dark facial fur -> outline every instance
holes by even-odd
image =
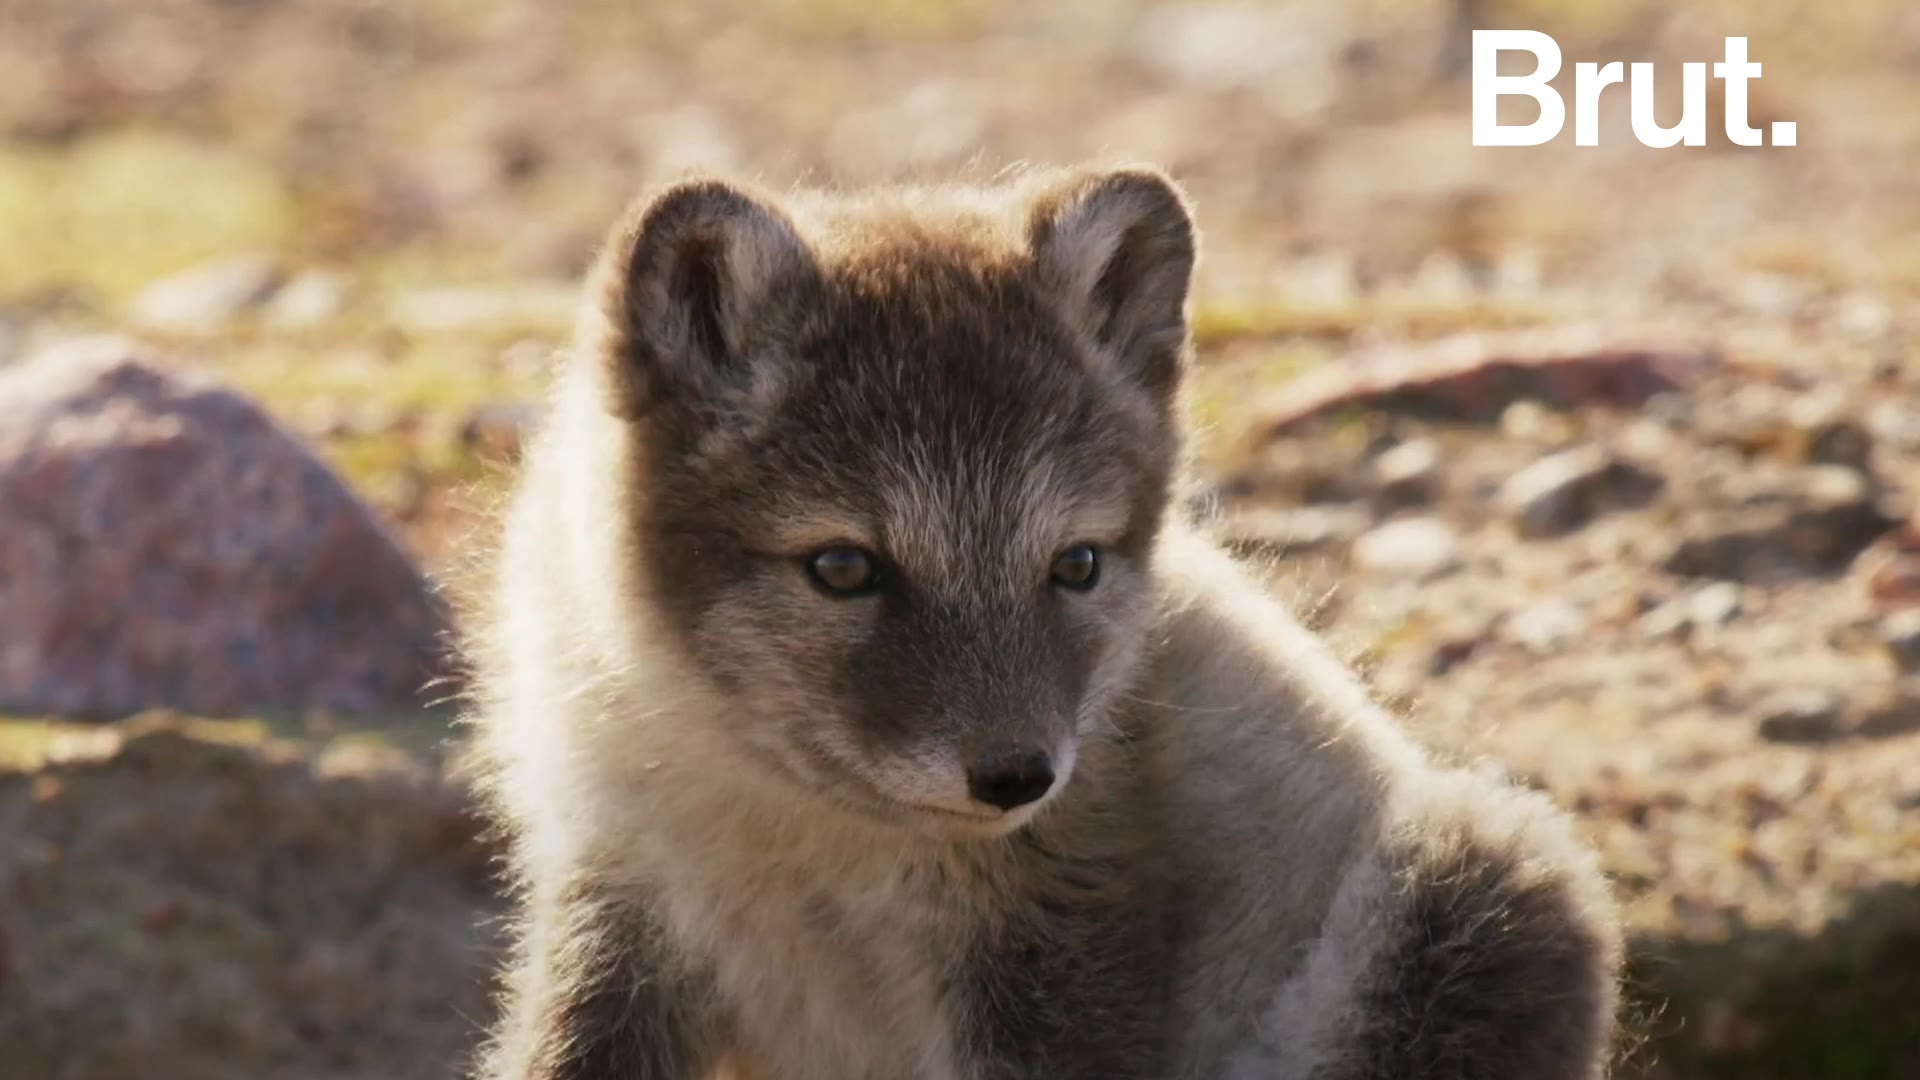
[[[602,273],[611,332],[602,350],[616,405],[638,428],[632,519],[640,580],[670,637],[721,697],[741,742],[766,766],[865,814],[996,830],[1006,819],[966,796],[966,770],[984,757],[1019,749],[1047,754],[1064,782],[1079,737],[1128,679],[1151,609],[1148,563],[1179,450],[1172,409],[1184,344],[1184,303],[1194,255],[1191,222],[1171,185],[1151,172],[1112,172],[1036,180],[961,204],[927,193],[900,193],[856,203],[814,198],[783,211],[769,198],[710,181],[681,185],[650,203],[618,237]],[[879,575],[869,595],[835,597],[808,579],[808,557],[836,544],[870,551]],[[1083,593],[1050,581],[1054,558],[1079,543],[1097,550],[1099,580]]]

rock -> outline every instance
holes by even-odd
[[[1796,399],[1788,410],[1788,419],[1793,435],[1791,457],[1804,463],[1842,466],[1866,472],[1870,464],[1873,442],[1868,425],[1858,418],[1849,402],[1838,394],[1808,394]]]
[[[1869,466],[1873,442],[1872,430],[1859,409],[1842,391],[1828,387],[1793,395],[1777,385],[1757,382],[1741,385],[1725,395],[1715,408],[1703,410],[1695,422],[1702,439],[1709,444],[1728,447],[1749,455],[1769,455],[1796,464],[1840,465],[1864,471]]]
[[[0,929],[14,943],[14,977],[0,987],[0,1038],[8,1077],[371,1077],[452,1078],[474,1044],[474,1017],[487,1012],[492,971],[505,944],[488,845],[463,789],[412,762],[343,763],[275,743],[256,748],[200,736],[201,725],[166,716],[144,716],[98,729],[114,736],[102,752],[67,758],[32,774],[0,771],[0,819],[8,822],[0,869],[9,890]],[[135,1009],[103,1009],[108,1000],[140,1003]],[[317,1072],[285,1065],[324,1060]]]
[[[1754,271],[1735,278],[1731,284],[1732,300],[1750,313],[1780,318],[1792,315],[1805,305],[1810,294],[1810,286],[1803,280],[1780,274]]]
[[[1533,399],[1521,399],[1511,403],[1502,410],[1498,422],[1501,433],[1507,438],[1522,442],[1550,445],[1564,444],[1574,436],[1574,426],[1568,417]]]
[[[1867,431],[1872,439],[1881,442],[1902,453],[1920,453],[1920,411],[1898,401],[1881,401],[1870,408],[1866,417]]]
[[[1227,516],[1216,530],[1220,540],[1238,554],[1262,557],[1289,557],[1322,552],[1349,543],[1366,529],[1369,519],[1365,512],[1355,507],[1329,505],[1295,508],[1263,508],[1238,511]]]
[[[1829,566],[1845,564],[1869,544],[1906,519],[1904,509],[1877,490],[1874,484],[1855,470],[1838,466],[1823,466],[1803,472],[1798,504],[1786,519],[1787,541],[1796,553],[1817,564]]]
[[[1761,474],[1739,493],[1736,506],[1706,507],[1681,525],[1679,538],[1662,563],[1670,573],[1742,581],[1834,572],[1844,568],[1871,544],[1907,519],[1907,511],[1900,499],[1854,469],[1838,466],[1818,466],[1779,476]]]
[[[1636,623],[1640,635],[1648,638],[1689,637],[1697,631],[1712,631],[1738,617],[1743,608],[1743,588],[1735,582],[1714,582],[1645,612]]]
[[[1427,439],[1411,439],[1387,450],[1374,459],[1373,466],[1378,486],[1377,496],[1387,509],[1394,510],[1428,502],[1433,497],[1439,474],[1440,453],[1435,443]]]
[[[1434,644],[1428,660],[1428,675],[1435,677],[1443,676],[1469,660],[1485,639],[1484,629],[1473,629],[1444,635]]]
[[[1860,722],[1858,733],[1867,738],[1891,738],[1909,734],[1920,729],[1920,688],[1914,679],[1904,679],[1880,702],[1870,709]]]
[[[218,330],[241,314],[266,302],[280,282],[281,273],[272,260],[263,256],[243,256],[190,269],[147,285],[132,301],[132,316],[137,323],[151,329],[178,332],[205,332]]]
[[[1920,673],[1920,608],[1909,608],[1888,616],[1880,622],[1878,629],[1880,640],[1899,670],[1907,674]]]
[[[1894,609],[1920,605],[1920,529],[1911,521],[1898,529],[1860,558],[1858,568],[1864,577],[1868,594],[1877,606],[1883,609]]]
[[[1842,297],[1835,303],[1827,321],[1832,329],[1839,335],[1862,341],[1872,341],[1883,337],[1895,326],[1895,310],[1883,297],[1868,292],[1856,292]]]
[[[1834,691],[1816,688],[1793,688],[1776,692],[1762,701],[1758,708],[1758,734],[1769,741],[1799,743],[1825,741],[1848,734],[1846,699]]]
[[[1588,619],[1578,608],[1566,602],[1549,600],[1534,604],[1515,613],[1506,620],[1503,631],[1506,638],[1531,652],[1542,654],[1555,652],[1584,633],[1589,625]]]
[[[1642,417],[1627,426],[1618,436],[1618,446],[1624,455],[1635,459],[1653,461],[1667,460],[1668,456],[1680,450],[1682,444],[1672,425],[1651,417]]]
[[[1389,347],[1336,364],[1316,368],[1280,387],[1259,409],[1261,428],[1271,436],[1287,435],[1328,416],[1362,410],[1492,424],[1512,402],[1531,399],[1556,409],[1637,406],[1655,395],[1687,387],[1718,363],[1715,353],[1687,345],[1626,343],[1595,332],[1565,330],[1556,332],[1460,336],[1435,343]]]
[[[447,620],[433,591],[395,539],[325,465],[252,403],[203,379],[161,370],[137,346],[115,339],[83,339],[50,349],[22,366],[0,372],[0,556],[0,711],[99,717],[164,705],[203,714],[232,715],[264,708],[319,706],[358,711],[416,705],[422,686],[439,673]]]
[[[338,275],[324,272],[308,272],[295,277],[276,293],[266,308],[265,317],[270,324],[283,329],[306,329],[323,324],[335,318],[345,309],[349,291],[346,281]]]
[[[1459,565],[1459,545],[1455,532],[1440,519],[1429,517],[1413,517],[1391,521],[1377,527],[1359,538],[1353,545],[1352,556],[1355,565],[1362,570],[1389,576],[1417,579],[1432,578]]]
[[[1743,611],[1743,588],[1735,582],[1717,582],[1698,589],[1688,598],[1687,607],[1690,620],[1697,625],[1720,625],[1731,621]]]
[[[1684,605],[1677,600],[1656,607],[1640,616],[1635,623],[1636,633],[1649,640],[1683,636],[1691,632],[1693,624],[1689,618]]]
[[[1695,409],[1692,418],[1692,426],[1702,441],[1710,445],[1728,447],[1746,454],[1775,453],[1789,438],[1787,415],[1790,398],[1783,389],[1768,383],[1747,381],[1722,394],[1714,407]]]
[[[1616,458],[1597,445],[1587,445],[1553,454],[1512,475],[1502,487],[1500,501],[1522,537],[1535,538],[1558,536],[1582,527],[1607,508],[1643,504],[1663,486],[1662,478],[1628,462]]]

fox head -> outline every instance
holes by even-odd
[[[628,426],[632,582],[688,679],[700,680],[741,760],[862,816],[945,834],[997,835],[1017,827],[1069,783],[1083,736],[1097,729],[1141,661],[1153,608],[1152,557],[1181,448],[1174,404],[1188,350],[1187,300],[1197,247],[1192,219],[1177,187],[1151,169],[1035,174],[996,188],[776,197],[723,180],[688,180],[634,206],[603,250],[580,360],[594,366],[606,407]]]

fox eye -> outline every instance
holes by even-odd
[[[1054,584],[1078,591],[1085,591],[1093,588],[1099,578],[1099,564],[1098,553],[1091,545],[1081,544],[1068,548],[1055,557],[1051,570],[1051,578]]]
[[[810,578],[821,590],[838,597],[849,597],[867,594],[877,588],[879,578],[875,559],[868,552],[852,546],[838,546],[825,549],[815,554],[808,560],[807,571]]]

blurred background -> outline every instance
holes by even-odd
[[[1635,941],[1623,1077],[1920,1077],[1920,529],[1920,7],[1908,0],[1283,0],[1207,3],[842,0],[0,0],[0,1079],[453,1077],[482,1024],[500,907],[461,787],[449,708],[421,705],[414,688],[443,671],[444,584],[457,581],[503,485],[601,230],[636,191],[700,167],[786,184],[990,176],[1011,162],[1131,157],[1165,164],[1193,193],[1204,234],[1193,386],[1199,509],[1444,753],[1491,758],[1575,810],[1613,878]],[[1678,63],[1720,60],[1726,35],[1750,39],[1753,123],[1797,122],[1796,148],[1738,148],[1724,138],[1715,81],[1705,147],[1647,150],[1628,131],[1624,87],[1608,91],[1600,147],[1473,148],[1469,135],[1471,29],[1545,30],[1574,61],[1655,61],[1664,123],[1678,116]]]

